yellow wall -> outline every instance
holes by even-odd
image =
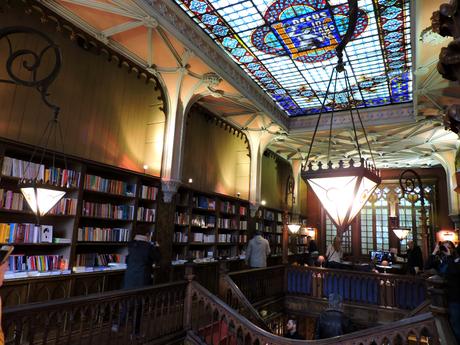
[[[235,196],[239,191],[241,199],[248,199],[249,195],[249,183],[250,163],[249,152],[244,139],[238,138],[223,127],[217,125],[214,120],[208,121],[199,109],[193,108],[187,122],[186,133],[186,137],[184,147],[184,159],[182,175],[182,181],[187,182],[189,178],[193,179],[192,187],[199,190],[219,193],[231,196]]]
[[[45,33],[55,41],[62,50],[63,62],[60,74],[49,89],[51,101],[61,107],[60,120],[64,134],[65,153],[136,171],[143,171],[143,164],[150,166],[147,173],[160,176],[165,117],[159,109],[157,98],[160,92],[154,90],[153,83],[146,84],[144,79],[138,79],[135,73],[128,74],[124,68],[118,68],[116,61],[109,62],[104,54],[98,55],[78,47],[76,41],[72,41],[62,33],[57,32],[52,23],[40,24],[38,16],[28,16],[13,8],[0,15],[1,26],[26,25],[31,26]],[[0,136],[10,139],[35,145],[52,114],[51,110],[45,106],[36,90],[26,87],[0,83]],[[42,47],[35,37],[20,35],[13,42],[15,48],[20,49]],[[3,39],[0,43],[0,79],[7,79],[3,65],[7,55],[7,43]],[[21,64],[17,64],[16,72],[25,77],[25,71]],[[49,65],[49,59],[44,66]]]
[[[292,170],[290,164],[284,160],[264,155],[262,159],[262,170],[261,193],[261,200],[266,200],[266,206],[279,209],[284,209],[285,205],[284,204],[287,180],[290,174],[292,174]]]

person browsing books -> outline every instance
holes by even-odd
[[[254,237],[249,241],[246,252],[246,263],[252,268],[259,268],[267,266],[267,256],[270,255],[270,248],[268,240],[263,238],[260,231],[256,231]]]

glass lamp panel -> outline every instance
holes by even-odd
[[[300,228],[300,224],[289,224],[288,227],[290,232],[294,234],[298,233],[298,232]]]
[[[25,187],[20,189],[23,195],[29,206],[36,215],[37,213],[37,204],[35,192],[35,188],[31,187]]]
[[[377,183],[371,180],[366,177],[362,177],[360,185],[358,191],[354,199],[349,218],[351,221],[355,217],[366,203],[378,185]]]
[[[35,187],[27,187],[21,188],[21,192],[22,192],[27,202],[35,214],[39,214],[41,216],[45,215],[65,194],[67,192],[59,190],[44,188],[36,188],[36,195],[35,192]]]
[[[409,231],[408,229],[393,229],[393,231],[400,241],[401,240],[403,239],[408,235]]]
[[[346,215],[354,200],[354,191],[357,180],[357,176],[342,176],[340,177],[318,178],[307,179],[310,185],[325,209],[335,223],[341,227],[347,222]]]

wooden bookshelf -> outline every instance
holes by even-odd
[[[219,194],[206,193],[181,187],[176,196],[176,207],[173,240],[173,264],[176,265],[188,261],[200,262],[207,261],[238,259],[245,249],[247,241],[247,220],[249,209],[247,201]]]
[[[52,167],[51,154],[39,164],[40,157],[33,161],[29,169],[25,169],[31,157],[31,146],[5,141],[0,141],[0,242],[14,245],[12,267],[6,276],[6,285],[14,281],[55,277],[62,275],[72,275],[75,267],[85,265],[96,274],[102,274],[106,271],[113,271],[114,267],[108,265],[114,257],[122,262],[127,253],[127,244],[138,231],[148,231],[155,237],[155,228],[159,179],[113,167],[73,157],[67,157],[67,171],[60,155],[56,154],[55,170],[49,168]],[[23,198],[18,187],[18,181],[25,177],[35,177],[37,171],[43,179],[49,179],[67,191],[66,195],[51,212],[40,219],[40,226],[35,225],[36,219]],[[52,230],[52,234],[47,243],[40,237],[44,226]],[[32,261],[38,262],[49,259],[49,264],[36,266]],[[84,269],[78,267],[79,277]]]

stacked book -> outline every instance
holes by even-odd
[[[11,255],[8,260],[9,260],[9,270],[14,272],[19,271],[46,271],[59,270],[61,266],[61,260],[64,258],[60,255],[48,255],[26,256],[21,254],[19,255]]]
[[[155,209],[140,207],[138,207],[137,214],[137,220],[140,221],[151,222],[155,222],[155,215],[156,211]]]
[[[30,179],[34,179],[36,178],[41,181],[65,188],[75,187],[73,188],[79,187],[80,181],[81,173],[76,171],[53,167],[47,168],[42,164],[34,163],[8,157],[4,157],[2,169],[2,175]]]
[[[126,228],[104,228],[84,227],[78,229],[78,234],[77,241],[94,241],[117,242],[126,242],[130,240],[131,230]]]
[[[83,206],[82,215],[85,216],[116,219],[132,220],[134,215],[134,205],[121,205],[103,204],[84,201]]]
[[[17,193],[10,190],[8,190],[0,189],[0,208],[3,208],[9,210],[20,210],[20,211],[24,210],[24,198],[22,193]]]
[[[144,186],[143,184],[141,192],[141,198],[143,199],[155,201],[157,197],[158,192],[158,188],[157,187],[149,186]]]
[[[125,182],[116,180],[106,179],[99,176],[91,175],[86,175],[85,180],[85,189],[95,191],[108,193],[113,194],[129,196],[135,196],[136,188],[135,184],[129,184]]]

